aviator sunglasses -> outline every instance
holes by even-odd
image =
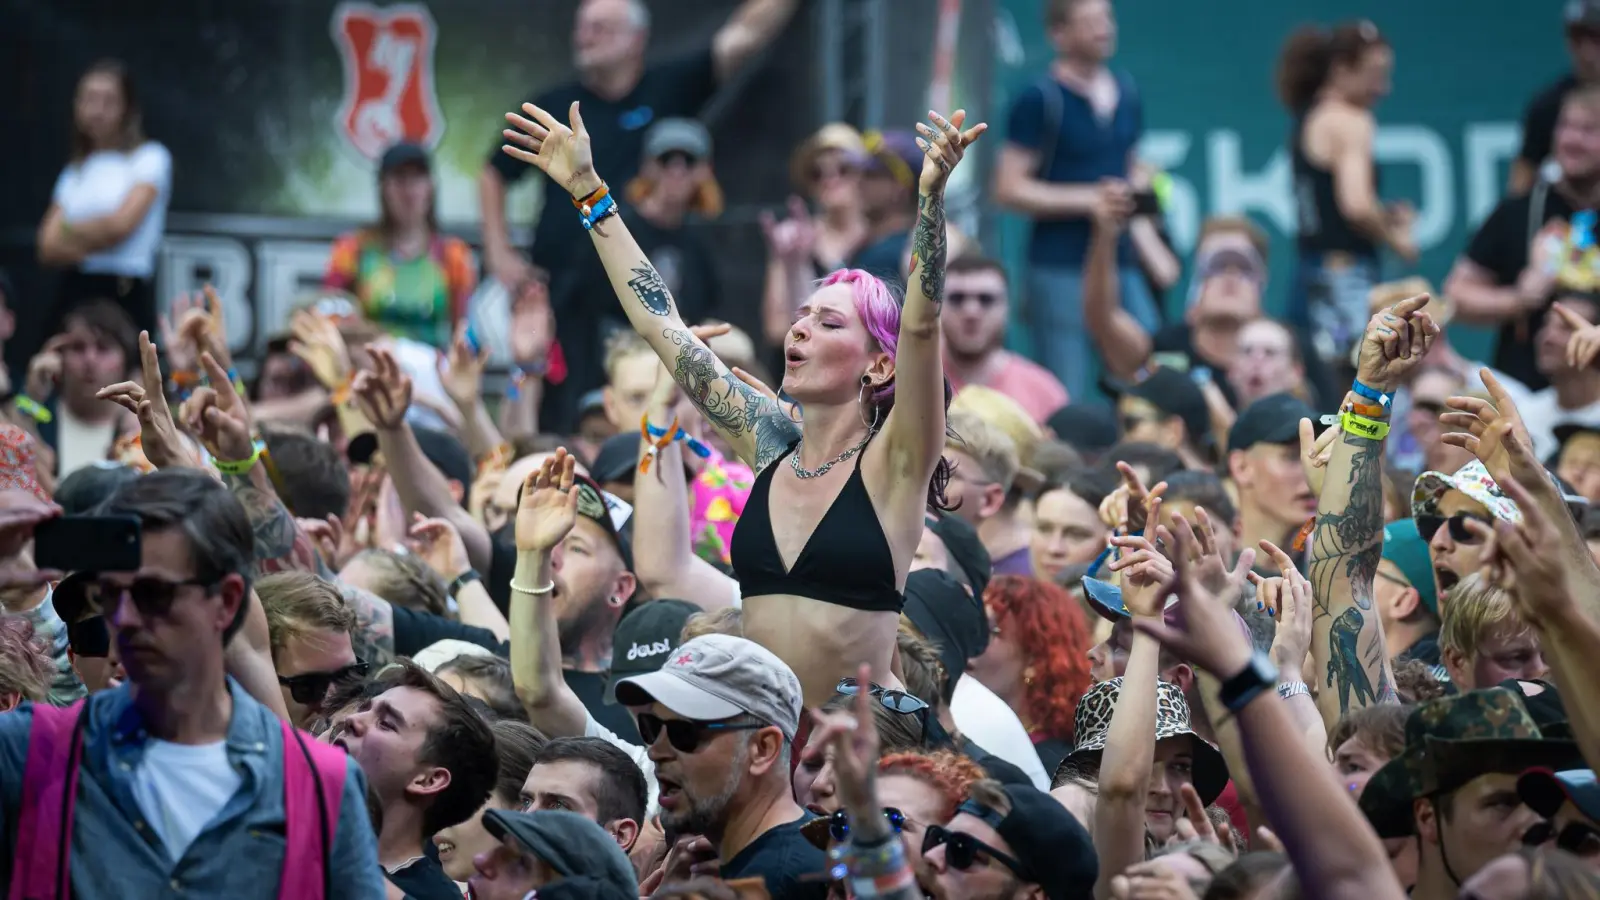
[[[642,713],[637,716],[637,727],[646,747],[653,745],[664,730],[670,745],[681,753],[692,754],[698,750],[708,733],[727,731],[758,730],[769,726],[761,723],[705,722],[681,719],[666,720],[649,713]]]

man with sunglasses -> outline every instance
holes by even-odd
[[[1412,496],[1412,511],[1419,535],[1428,542],[1441,610],[1448,605],[1449,592],[1464,577],[1478,570],[1481,541],[1466,525],[1467,518],[1491,524],[1496,520],[1514,523],[1521,522],[1521,515],[1515,503],[1501,489],[1481,462],[1474,460],[1451,474],[1428,470],[1417,477]]]
[[[1600,871],[1600,787],[1592,769],[1573,769],[1558,771],[1542,768],[1533,768],[1524,773],[1517,781],[1517,794],[1526,805],[1545,820],[1527,831],[1522,838],[1525,845],[1538,845],[1552,840],[1557,847],[1579,857],[1592,868]]]
[[[141,563],[137,571],[98,573],[88,603],[103,615],[129,682],[88,697],[59,737],[82,742],[70,780],[71,825],[21,822],[23,791],[39,789],[39,773],[24,775],[45,758],[29,760],[30,734],[47,720],[29,703],[0,718],[0,829],[0,881],[26,876],[25,864],[52,853],[61,854],[70,885],[57,884],[54,895],[81,899],[184,895],[275,898],[286,871],[287,844],[262,841],[261,834],[291,835],[306,825],[287,814],[285,766],[316,755],[226,673],[225,644],[245,624],[254,558],[250,522],[238,499],[214,478],[195,468],[157,471],[121,485],[101,513],[135,517],[141,524]],[[365,802],[366,778],[355,764],[346,760],[337,816],[323,821],[329,897],[382,898],[383,888]],[[32,851],[17,849],[23,840],[34,843]]]
[[[987,780],[976,782],[948,825],[927,827],[923,843],[923,857],[929,868],[919,874],[925,890],[938,896],[976,900],[1007,900],[1026,890],[1035,890],[1048,900],[1086,900],[1092,896],[1098,872],[1098,859],[1087,831],[1062,804],[1049,795],[1027,786],[1005,785]]]
[[[802,712],[802,693],[796,674],[772,652],[745,638],[713,634],[688,641],[673,652],[658,671],[621,680],[615,689],[618,700],[636,714],[640,733],[657,772],[661,825],[668,834],[705,836],[717,849],[723,880],[762,876],[773,900],[824,897],[827,857],[807,840],[800,829],[812,817],[793,800],[790,759]]]
[[[367,662],[357,658],[350,637],[357,624],[355,614],[332,583],[308,572],[291,571],[268,575],[260,580],[256,590],[266,612],[271,653],[289,716],[297,727],[309,729],[311,724],[326,712],[324,701],[333,686],[363,679],[370,669]]]
[[[1014,399],[1041,425],[1068,401],[1068,393],[1058,378],[1046,368],[1004,348],[1009,317],[1008,278],[1000,262],[973,252],[953,257],[947,264],[945,302],[941,316],[944,370],[955,392],[968,384],[987,386]]]

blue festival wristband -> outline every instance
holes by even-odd
[[[1391,406],[1394,395],[1390,393],[1385,393],[1362,383],[1358,380],[1352,381],[1351,391],[1364,398],[1378,403],[1386,408]]]
[[[618,213],[618,209],[614,199],[609,193],[591,207],[580,208],[580,220],[585,230],[591,230],[601,221]]]
[[[711,451],[709,447],[697,439],[689,436],[686,431],[680,428],[673,437],[673,441],[687,441],[689,448],[698,456],[702,458],[709,458]],[[659,439],[666,435],[666,430],[653,425],[646,425],[647,431],[650,437]]]

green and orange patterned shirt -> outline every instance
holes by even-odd
[[[334,242],[323,286],[355,294],[366,317],[393,335],[406,337],[443,349],[449,345],[455,322],[466,314],[469,297],[476,287],[477,275],[470,248],[460,239],[436,234],[426,253],[410,259],[398,259],[385,245],[376,231],[365,229],[343,235]]]

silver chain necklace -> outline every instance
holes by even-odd
[[[820,477],[826,474],[836,465],[850,459],[863,449],[876,432],[874,428],[856,445],[847,449],[832,459],[827,461],[816,468],[808,470],[801,465],[799,459],[800,453],[803,446],[803,440],[797,443],[793,452],[790,456],[790,466],[798,478],[806,480]]]

